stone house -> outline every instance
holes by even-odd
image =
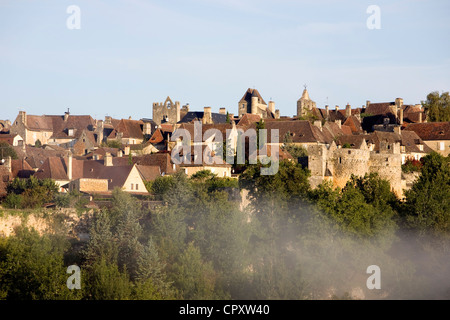
[[[71,115],[67,111],[63,116],[55,115],[44,115],[40,116],[32,115],[27,115],[26,111],[21,111],[10,128],[11,133],[20,135],[23,139],[25,144],[30,145],[34,145],[38,139],[42,145],[47,144],[53,144],[57,145],[64,144],[70,144],[80,136],[83,130],[90,131],[95,131],[95,122],[90,115]]]
[[[12,146],[21,146],[24,144],[24,140],[23,139],[20,135],[16,134],[0,134],[0,142],[5,142],[11,145]]]
[[[111,192],[114,188],[118,187],[127,192],[145,194],[147,193],[142,177],[135,164],[128,164],[114,165],[112,156],[107,153],[103,160],[81,160],[75,159],[70,155],[66,157],[52,157],[48,158],[35,174],[35,177],[39,179],[52,178],[61,188],[61,192],[76,189],[80,191],[89,193],[102,192]]]
[[[450,122],[430,122],[426,123],[412,123],[407,125],[403,131],[412,131],[416,133],[431,149],[439,153],[444,156],[448,156],[450,153]]]

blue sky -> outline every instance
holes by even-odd
[[[63,114],[69,107],[72,114],[89,114],[98,119],[108,115],[118,118],[152,118],[152,102],[162,102],[168,95],[182,104],[189,103],[192,110],[203,110],[203,106],[211,106],[216,113],[221,106],[236,115],[238,102],[248,87],[257,88],[266,101],[273,99],[283,115],[293,116],[296,112],[296,104],[306,83],[311,97],[322,108],[327,102],[332,107],[349,103],[354,107],[362,106],[368,100],[375,102],[393,101],[397,97],[402,97],[405,103],[420,103],[430,91],[450,91],[450,24],[448,18],[450,2],[445,0],[338,1],[324,0],[295,1],[291,0],[161,0],[155,1],[133,0],[0,0],[0,119],[14,120],[20,109],[32,114]],[[381,12],[381,29],[369,30],[365,24],[370,15],[366,12],[368,5],[379,5]],[[70,4],[80,7],[80,30],[70,30],[65,25],[70,15],[65,11]]]

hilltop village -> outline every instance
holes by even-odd
[[[402,164],[411,159],[417,160],[434,150],[446,157],[450,152],[450,122],[428,122],[424,108],[419,104],[404,104],[402,97],[389,102],[375,102],[367,101],[365,105],[355,108],[348,104],[344,107],[318,107],[305,87],[297,102],[297,115],[284,117],[273,101],[266,102],[258,90],[249,88],[237,103],[237,113],[222,107],[217,114],[211,107],[205,107],[201,110],[191,110],[189,104],[182,105],[168,97],[163,101],[153,103],[152,118],[132,119],[115,119],[108,116],[103,119],[94,119],[89,115],[72,115],[69,110],[60,115],[31,115],[21,110],[14,121],[0,120],[0,142],[5,149],[5,142],[15,151],[17,158],[3,157],[0,166],[0,197],[5,196],[7,184],[15,178],[25,178],[52,179],[58,184],[60,192],[78,191],[85,194],[110,194],[116,186],[129,193],[144,195],[148,193],[144,182],[182,170],[189,176],[201,170],[208,170],[220,177],[238,178],[240,171],[231,163],[174,163],[170,153],[180,142],[170,138],[179,129],[187,130],[192,138],[188,145],[208,146],[214,151],[223,146],[214,142],[214,138],[203,134],[210,129],[215,129],[228,139],[226,143],[235,154],[238,132],[245,132],[250,129],[264,128],[269,132],[276,128],[279,133],[278,141],[267,140],[264,147],[269,157],[277,152],[280,160],[299,162],[310,170],[310,183],[313,188],[326,180],[331,181],[334,186],[343,187],[353,174],[359,176],[373,172],[390,182],[392,189],[400,199],[404,190],[409,188],[414,179],[402,172]],[[201,141],[194,139],[195,122],[202,123]],[[290,151],[293,147],[302,150],[301,155]]]

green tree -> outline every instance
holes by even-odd
[[[11,145],[6,142],[2,141],[0,141],[0,161],[7,158],[7,157],[11,157],[11,159],[18,159],[17,155],[15,151]]]
[[[405,191],[406,203],[405,201],[404,215],[409,226],[421,232],[419,233],[445,234],[449,235],[450,231],[450,157],[445,157],[435,152],[433,152],[422,159],[423,165],[420,177],[416,181],[410,190]]]
[[[37,231],[23,227],[19,227],[15,229],[15,235],[7,239],[6,244],[0,255],[0,287],[6,299],[19,300],[41,300],[64,299],[75,299],[79,298],[79,292],[69,290],[66,285],[67,278],[66,269],[64,265],[64,254],[68,248],[68,243],[64,237],[48,235],[40,236]]]
[[[221,298],[215,290],[217,275],[213,268],[212,263],[203,261],[200,251],[196,246],[190,243],[179,258],[178,262],[174,265],[173,272],[171,274],[175,287],[179,290],[180,298],[195,300],[208,300]]]
[[[443,122],[450,121],[450,96],[449,92],[444,92],[440,95],[438,91],[435,91],[428,94],[426,100],[421,102],[424,107],[428,122]]]

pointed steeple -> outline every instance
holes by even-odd
[[[305,85],[305,89],[303,91],[301,99],[306,100],[310,100],[308,91],[307,90]]]

